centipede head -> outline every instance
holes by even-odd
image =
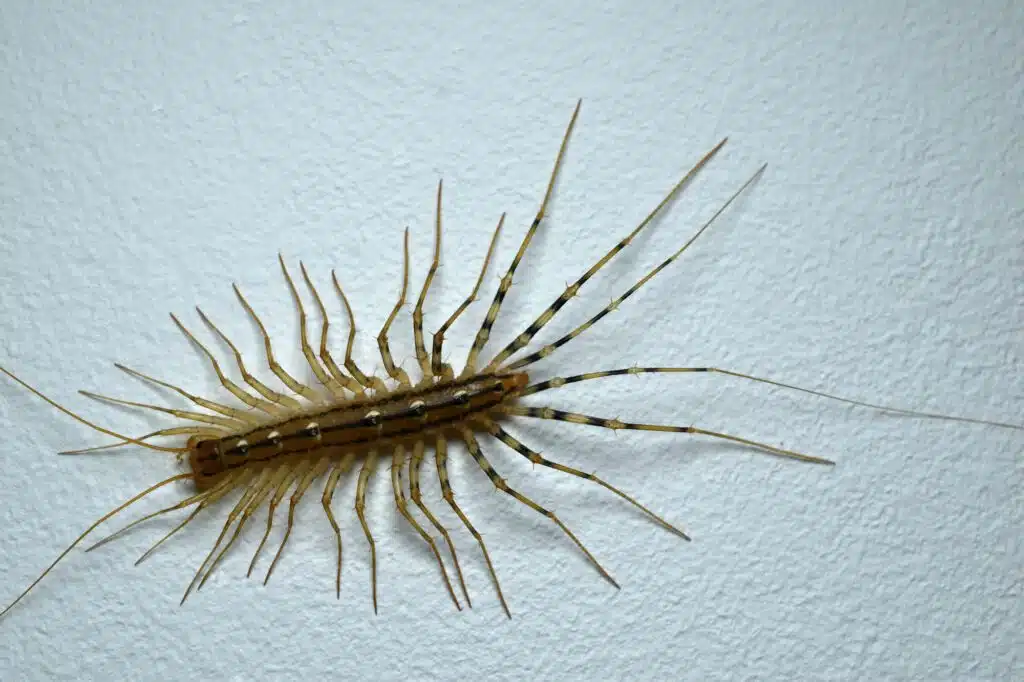
[[[207,489],[224,474],[225,470],[218,451],[218,440],[197,436],[191,436],[187,442],[189,465],[197,489],[202,490]]]

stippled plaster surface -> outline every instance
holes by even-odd
[[[142,434],[164,421],[88,402],[76,388],[182,406],[113,369],[114,360],[220,398],[212,373],[166,317],[173,310],[198,331],[197,302],[260,364],[259,338],[230,293],[236,280],[268,323],[285,364],[297,369],[296,319],[275,258],[303,259],[324,292],[336,267],[366,331],[357,344],[364,365],[379,367],[372,339],[398,294],[403,227],[412,228],[413,283],[417,288],[427,268],[435,182],[445,177],[445,259],[426,313],[432,331],[469,290],[498,215],[509,211],[496,265],[505,268],[538,203],[562,131],[577,96],[585,102],[549,218],[525,259],[494,335],[508,340],[647,212],[682,172],[725,134],[730,143],[678,202],[559,314],[539,338],[551,341],[594,313],[682,243],[764,161],[765,176],[680,260],[595,328],[537,367],[537,376],[641,365],[717,365],[855,397],[942,412],[1020,421],[1024,154],[1021,137],[1023,9],[1015,2],[877,2],[489,3],[308,2],[4,3],[0,10],[0,363],[101,423]],[[515,619],[503,618],[476,547],[427,480],[426,497],[454,532],[475,607],[456,614],[424,545],[394,512],[386,471],[371,484],[369,505],[379,553],[381,614],[370,607],[367,548],[352,510],[351,480],[335,496],[346,547],[341,602],[333,595],[334,542],[315,491],[300,509],[295,534],[268,588],[242,577],[263,523],[262,513],[205,589],[178,609],[178,598],[216,535],[225,510],[194,524],[138,569],[131,561],[174,522],[157,522],[89,555],[77,551],[0,623],[0,680],[963,680],[1020,680],[1024,647],[1021,431],[881,415],[720,376],[612,378],[548,394],[551,405],[608,416],[704,426],[836,459],[834,469],[785,462],[683,435],[603,432],[566,424],[522,424],[513,432],[550,458],[598,473],[684,526],[695,540],[681,543],[598,487],[531,465],[490,441],[486,451],[507,479],[559,513],[624,586],[616,593],[549,522],[494,491],[462,450],[453,451],[453,483],[467,512],[485,535]],[[136,449],[70,459],[56,450],[106,442],[4,380],[0,389],[3,473],[0,488],[0,602],[11,600],[92,519],[175,469],[172,457]],[[451,333],[451,356],[463,357],[484,308],[479,303]],[[409,309],[399,316],[394,351],[413,370]],[[339,303],[331,297],[337,348],[345,335]],[[187,492],[181,488],[150,502],[151,511]]]

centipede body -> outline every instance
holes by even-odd
[[[484,559],[498,600],[509,618],[512,614],[482,535],[458,503],[448,468],[449,443],[460,443],[496,489],[549,520],[608,583],[619,584],[560,517],[505,481],[488,452],[495,443],[533,463],[599,485],[682,539],[690,539],[684,531],[608,481],[544,456],[511,430],[522,421],[547,420],[611,430],[655,431],[701,436],[783,458],[818,464],[833,464],[830,460],[701,427],[633,422],[575,412],[551,405],[524,402],[529,397],[573,384],[623,375],[697,373],[724,375],[890,412],[1018,429],[1018,425],[913,411],[844,398],[728,369],[713,367],[622,367],[531,381],[530,369],[594,327],[679,258],[762,173],[763,166],[713,211],[708,220],[675,251],[579,326],[548,344],[533,343],[539,332],[681,192],[727,143],[723,138],[680,178],[646,217],[579,276],[530,323],[489,360],[480,359],[518,269],[544,219],[580,108],[578,102],[562,139],[540,206],[500,282],[471,345],[464,368],[458,372],[443,360],[445,334],[479,294],[505,220],[498,221],[471,293],[427,341],[423,312],[441,260],[443,185],[437,184],[432,262],[414,303],[412,332],[418,376],[415,380],[394,358],[389,339],[399,311],[414,299],[409,280],[409,231],[405,233],[403,274],[397,300],[376,338],[385,376],[365,371],[353,354],[357,323],[339,276],[332,272],[329,300],[302,263],[296,278],[282,254],[279,268],[299,316],[299,344],[314,382],[303,382],[282,366],[263,320],[237,285],[233,288],[240,306],[262,335],[266,365],[281,387],[275,388],[256,377],[229,335],[200,308],[196,313],[207,333],[230,349],[229,359],[219,358],[193,327],[174,314],[171,321],[214,371],[223,391],[238,401],[236,405],[202,396],[123,364],[116,367],[138,379],[170,389],[193,404],[194,410],[173,409],[83,391],[89,398],[172,415],[180,423],[134,438],[96,425],[53,401],[5,368],[0,372],[77,421],[116,439],[115,443],[90,450],[135,446],[176,454],[186,463],[188,471],[169,477],[135,496],[94,523],[0,614],[4,615],[36,586],[65,555],[101,524],[168,483],[190,480],[196,491],[173,505],[141,517],[99,542],[103,543],[150,519],[175,512],[186,513],[182,521],[156,542],[140,561],[206,511],[240,490],[215,542],[189,583],[182,601],[205,584],[259,510],[267,509],[266,526],[247,572],[253,573],[279,512],[286,518],[285,533],[264,577],[269,580],[293,531],[296,507],[313,486],[322,482],[321,506],[338,545],[334,588],[340,597],[343,543],[333,504],[336,487],[346,477],[357,478],[354,510],[370,553],[372,606],[378,610],[375,539],[366,511],[367,484],[387,460],[396,510],[430,549],[451,602],[459,609],[472,604],[452,535],[422,495],[420,482],[430,458],[446,505],[475,542]],[[328,300],[342,305],[349,329],[343,357],[330,349]],[[186,437],[184,446],[155,445],[152,438]],[[320,318],[319,335],[310,319]]]

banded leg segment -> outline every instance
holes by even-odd
[[[525,396],[577,382],[622,375],[636,375],[648,373],[714,373],[744,379],[832,400],[856,406],[915,417],[979,424],[1022,430],[1024,426],[965,417],[953,416],[913,410],[851,399],[820,391],[801,387],[769,379],[715,367],[631,367],[549,379],[527,387],[520,392],[519,396]]]
[[[196,587],[197,591],[201,590],[217,566],[240,535],[242,530],[252,515],[263,503],[273,487],[273,471],[269,468],[263,468],[257,480],[249,489],[246,494],[248,498],[234,531],[229,540],[217,555]]]
[[[286,529],[280,545],[268,570],[263,584],[266,585],[282,555],[294,525],[294,519],[296,507],[314,480],[323,474],[329,466],[329,461],[326,457],[322,457],[311,466],[299,482],[290,499]]]
[[[471,430],[463,428],[462,435],[471,455],[497,489],[508,494],[525,505],[554,522],[574,543],[603,577],[618,589],[619,585],[594,557],[571,530],[552,512],[539,505],[531,499],[509,486],[505,481],[494,469],[482,452],[476,439]]]
[[[433,258],[413,313],[413,327],[415,350],[421,373],[420,385],[429,385],[433,379],[431,368],[430,359],[425,346],[423,328],[423,309],[427,294],[438,269],[440,262],[441,234],[442,230],[441,215],[443,181],[439,181],[437,190],[434,244]]]
[[[98,432],[135,445],[162,452],[174,453],[180,455],[188,451],[188,448],[174,448],[154,445],[134,438],[129,437],[98,425],[63,406],[6,369],[0,366],[0,372],[6,375],[34,395],[76,421]]]
[[[357,395],[364,395],[364,386],[356,379],[345,375],[335,361],[328,347],[328,338],[330,322],[326,308],[303,263],[300,262],[300,268],[305,282],[321,314],[322,321],[319,353],[320,357],[328,371],[337,383],[347,388]]]
[[[692,426],[679,426],[624,422],[617,419],[609,419],[544,407],[507,406],[501,409],[505,414],[596,426],[613,430],[638,430],[703,435],[744,445],[759,449],[775,456],[818,464],[835,465],[833,461],[808,455],[794,451],[779,448],[763,443]]]
[[[219,426],[232,430],[244,428],[245,423],[241,423],[229,418],[163,407],[139,402],[124,400],[103,395],[84,390],[79,390],[81,395],[97,400],[125,406],[151,410],[174,416],[182,419]]]
[[[509,447],[526,458],[534,464],[539,464],[598,484],[615,494],[641,511],[661,526],[676,535],[688,541],[690,537],[683,531],[667,521],[633,498],[595,475],[548,460],[512,436],[494,421],[488,420],[485,424],[492,435]]]
[[[467,308],[475,301],[489,266],[506,216],[503,212],[500,218],[492,236],[484,261],[474,287],[469,295],[435,333],[433,337],[431,365],[433,374],[446,380],[454,379],[454,372],[450,365],[442,361],[442,348],[445,335],[450,327]]]
[[[313,403],[319,403],[323,402],[322,396],[309,387],[303,384],[287,373],[277,361],[273,351],[270,337],[262,321],[242,294],[237,284],[232,284],[234,291],[242,306],[257,325],[264,342],[266,359],[270,369],[288,388],[298,395]]]
[[[227,535],[229,530],[248,503],[254,484],[252,472],[249,471],[250,476],[241,482],[247,487],[226,518],[221,531],[214,544],[193,577],[184,594],[179,605],[183,604],[196,586],[213,558],[215,553]]]
[[[210,505],[214,504],[229,492],[234,489],[234,485],[219,485],[206,492],[212,493],[203,499],[189,515],[176,526],[155,542],[137,559],[134,565],[138,566],[162,545],[191,522],[201,511]]]
[[[581,99],[577,104],[562,140],[542,202],[514,258],[501,282],[483,322],[474,340],[461,376],[469,376],[475,372],[478,357],[489,337],[491,329],[499,313],[502,303],[512,284],[514,275],[545,215],[572,131],[575,125],[581,106]]]
[[[222,386],[240,400],[251,407],[273,416],[279,416],[283,408],[274,400],[263,400],[252,395],[233,382],[226,376],[212,352],[193,335],[180,321],[175,315],[169,315],[179,329],[207,358],[211,364]],[[240,354],[228,340],[228,345],[235,351],[235,355],[244,376],[246,375]],[[202,312],[197,309],[207,325],[216,330]],[[222,339],[227,339],[217,330]]]
[[[589,320],[554,342],[508,365],[502,369],[509,371],[514,371],[547,357],[559,348],[580,335],[599,321],[609,313],[617,309],[620,304],[632,295],[660,272],[671,264],[691,246],[741,194],[749,186],[762,174],[766,166],[762,166],[759,170],[752,175],[678,251],[650,271],[622,295],[615,299],[596,315]]]
[[[157,430],[133,439],[142,442],[157,437],[184,435],[197,436],[208,438],[220,438],[229,433],[228,429],[222,429],[215,427],[184,426]],[[61,455],[75,455],[124,447],[134,443],[125,441],[110,444],[72,450],[68,450],[57,452]],[[181,453],[179,457],[185,454]]]
[[[214,495],[221,490],[227,491],[233,489],[238,482],[241,474],[235,475],[229,474],[212,488],[192,495],[170,506],[143,516],[129,523],[92,544],[85,551],[90,552],[105,544],[115,540],[135,527],[155,518],[174,511],[186,508],[197,503],[201,505]]]
[[[129,507],[159,489],[174,482],[194,478],[191,473],[183,473],[165,479],[149,487],[107,513],[94,522],[51,563],[18,597],[0,612],[0,619],[6,614],[28,594],[36,585],[46,577],[61,560],[84,540],[90,534],[103,523]]]
[[[362,372],[353,359],[354,342],[357,329],[352,308],[338,280],[336,272],[332,270],[332,282],[345,307],[349,324],[349,328],[344,365],[358,382],[366,388],[373,390],[377,394],[387,395],[388,391],[387,387],[379,377],[369,376]]]
[[[279,253],[279,260],[283,274],[296,306],[299,317],[300,327],[300,341],[303,354],[309,366],[319,382],[336,398],[345,398],[344,388],[356,392],[359,388],[358,384],[344,376],[344,381],[340,381],[323,367],[309,342],[307,319],[305,309],[296,287],[283,259],[283,255]],[[323,335],[325,338],[327,326],[326,312],[324,315]],[[301,267],[304,274],[305,268]]]
[[[377,337],[379,349],[387,374],[404,388],[412,386],[407,374],[402,368],[395,366],[390,349],[388,337],[388,331],[399,311],[405,304],[407,295],[409,275],[409,232],[407,227],[404,234],[403,282],[399,298],[396,304]]]
[[[468,530],[476,540],[481,550],[501,604],[508,618],[511,619],[511,613],[504,597],[495,571],[485,544],[482,537],[456,502],[454,493],[450,484],[447,463],[447,439],[442,435],[438,433],[435,445],[435,463],[438,476],[444,498],[458,516]]]
[[[570,300],[577,295],[580,288],[621,251],[626,248],[641,231],[650,224],[653,220],[672,199],[678,195],[681,191],[718,152],[726,144],[727,138],[724,138],[713,148],[677,182],[665,196],[629,234],[621,240],[572,284],[563,291],[539,317],[492,359],[485,369],[485,373],[490,372],[501,366],[508,358],[527,345],[536,335],[561,309]]]
[[[203,322],[228,346],[235,358],[237,366],[244,382],[277,408],[274,414],[279,415],[285,410],[299,410],[303,409],[302,403],[290,397],[272,389],[248,372],[240,351],[225,333],[220,330],[197,305],[196,310]]]
[[[355,510],[369,545],[370,555],[371,583],[371,590],[374,612],[378,613],[376,558],[375,543],[365,517],[365,503],[368,481],[374,469],[378,455],[377,450],[371,450],[363,461],[358,480],[355,504]]]
[[[268,506],[267,521],[264,533],[254,552],[245,577],[250,578],[257,563],[260,554],[271,534],[277,508],[292,485],[307,469],[309,465],[309,460],[301,460],[297,464],[283,466],[279,471],[273,482],[274,493]]]
[[[409,461],[409,480],[410,496],[414,503],[443,537],[447,545],[453,561],[462,592],[467,602],[467,607],[472,608],[472,603],[470,599],[455,547],[448,531],[439,521],[422,500],[420,485],[420,469],[425,455],[425,445],[421,440],[414,443],[412,455]]]
[[[326,515],[336,537],[337,553],[336,586],[336,598],[340,600],[340,587],[342,556],[342,542],[340,528],[332,509],[332,502],[334,493],[342,475],[349,470],[355,458],[355,454],[349,453],[334,465],[329,474],[322,493],[321,502]]]
[[[234,420],[243,425],[255,426],[260,423],[244,411],[221,404],[190,393],[176,386],[127,367],[119,363],[114,363],[117,368],[132,376],[142,380],[171,390],[179,394],[195,404]]]
[[[396,506],[400,513],[429,546],[437,561],[447,590],[457,609],[461,611],[461,606],[453,589],[441,556],[433,539],[422,527],[409,512],[404,490],[401,473],[406,461],[406,454],[404,446],[399,445],[394,449],[391,470],[392,485]]]

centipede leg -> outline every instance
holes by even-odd
[[[298,483],[296,489],[293,493],[289,503],[289,508],[285,533],[278,550],[268,570],[263,584],[266,585],[283,553],[294,524],[295,511],[298,503],[314,480],[325,472],[329,465],[329,460],[321,457]]]
[[[624,293],[610,302],[607,306],[588,320],[557,340],[522,358],[503,367],[503,371],[515,371],[549,356],[556,350],[579,336],[621,305],[627,299],[677,259],[691,246],[744,191],[760,177],[766,166],[762,166],[737,190],[721,205],[708,221],[678,250],[668,258],[651,270]]]
[[[461,611],[461,605],[455,594],[439,551],[433,539],[414,518],[409,512],[403,487],[401,471],[405,464],[406,455],[404,446],[397,445],[393,453],[393,460],[391,468],[391,476],[395,502],[400,513],[429,546],[437,561],[447,590],[457,609]]]
[[[425,445],[421,440],[414,443],[412,456],[409,461],[409,479],[410,497],[424,515],[444,538],[450,552],[462,592],[467,602],[468,607],[473,608],[467,589],[455,547],[448,531],[423,502],[420,487],[420,469],[425,453]]]
[[[413,313],[413,328],[415,351],[421,372],[420,386],[432,384],[434,376],[431,370],[430,357],[425,347],[423,327],[423,310],[427,294],[439,267],[440,261],[441,237],[442,229],[441,214],[443,181],[439,181],[437,191],[435,228],[433,258]]]
[[[178,328],[190,342],[200,349],[212,366],[222,386],[241,401],[253,408],[272,416],[280,416],[282,408],[276,401],[260,399],[252,395],[229,379],[225,374],[212,352],[193,335],[173,313],[170,316]],[[244,370],[241,355],[228,340],[229,345],[235,352],[236,358],[242,371],[243,376],[247,374]],[[216,329],[204,314],[197,308],[200,315],[211,328]],[[216,333],[220,334],[218,328]],[[222,338],[227,339],[222,334]]]
[[[377,337],[379,350],[387,373],[393,379],[403,388],[411,387],[411,382],[407,373],[401,368],[395,365],[390,349],[388,337],[388,332],[398,313],[405,303],[408,289],[409,271],[409,232],[406,228],[404,237],[403,260],[403,281],[399,298]]]
[[[307,363],[319,382],[327,389],[334,398],[341,398],[345,397],[344,388],[355,392],[359,390],[358,384],[349,378],[341,382],[323,367],[309,342],[308,333],[308,327],[305,309],[293,280],[285,264],[283,257],[279,252],[279,260],[286,282],[294,300],[299,317],[300,325],[300,342],[303,354],[306,359]],[[326,313],[324,313],[325,326],[324,333],[326,333]]]
[[[629,234],[618,242],[601,258],[592,265],[586,272],[570,285],[521,333],[495,356],[484,369],[484,373],[493,371],[519,350],[526,346],[536,335],[562,308],[570,300],[577,295],[579,290],[610,261],[631,243],[636,236],[653,221],[662,210],[700,171],[718,152],[725,144],[728,139],[723,139],[713,148],[679,180],[657,205]]]
[[[336,598],[340,599],[340,586],[342,559],[342,542],[340,528],[332,510],[333,495],[341,477],[350,467],[355,457],[353,453],[347,453],[331,470],[324,487],[321,500],[324,511],[336,537],[337,551],[336,586]]]
[[[202,500],[192,512],[180,523],[158,540],[151,545],[135,562],[136,567],[140,564],[153,553],[165,542],[190,523],[202,511],[209,506],[215,503],[233,489],[233,485],[217,485],[209,491],[211,494]]]
[[[263,339],[266,358],[269,368],[288,388],[298,395],[315,404],[323,402],[323,397],[311,388],[300,382],[286,372],[282,366],[277,362],[273,351],[270,337],[262,321],[242,294],[238,286],[234,283],[233,288],[238,299],[243,307],[256,324]]]
[[[197,504],[201,505],[209,498],[222,489],[230,489],[237,482],[238,476],[229,475],[214,487],[210,489],[193,495],[170,506],[146,515],[131,522],[89,546],[85,551],[90,552],[118,538],[137,526],[156,517]]]
[[[0,619],[13,608],[49,574],[58,563],[100,525],[116,515],[157,490],[174,482],[192,478],[192,474],[177,474],[153,485],[144,490],[105,514],[95,521],[68,546],[58,556],[18,597],[0,612]]]
[[[526,496],[510,487],[505,481],[494,469],[482,452],[474,435],[468,428],[463,428],[462,435],[471,455],[497,489],[508,494],[525,505],[554,522],[574,543],[603,577],[618,589],[619,585],[575,535],[553,512],[542,507]]]
[[[119,363],[114,363],[117,368],[141,380],[172,390],[195,404],[230,418],[242,425],[252,427],[260,423],[244,411],[221,404],[190,393],[179,387],[125,366]]]
[[[453,510],[476,540],[481,550],[501,604],[508,618],[511,619],[511,613],[502,592],[499,581],[482,537],[456,502],[454,493],[450,484],[447,463],[447,440],[442,434],[438,434],[435,445],[435,462],[443,496]]]
[[[360,396],[365,395],[365,386],[358,378],[345,375],[335,361],[328,347],[328,341],[330,321],[326,308],[303,263],[300,262],[300,269],[307,287],[310,291],[321,314],[322,322],[319,353],[320,357],[328,371],[335,381]]]
[[[575,108],[562,140],[542,202],[511,264],[502,279],[483,322],[474,340],[461,376],[469,376],[475,372],[477,359],[487,341],[502,304],[512,284],[514,275],[545,215],[559,172],[569,140],[581,107],[581,100]]]
[[[377,571],[375,543],[365,517],[365,502],[367,485],[369,478],[373,471],[378,455],[377,450],[371,450],[364,461],[359,476],[356,493],[355,510],[369,545],[370,555],[371,583],[371,590],[374,612],[378,614],[377,583]]]
[[[595,475],[548,460],[512,436],[495,422],[488,420],[485,424],[491,434],[506,445],[532,462],[550,468],[596,483],[609,490],[641,511],[660,525],[676,535],[686,540],[690,540],[689,536],[683,531],[667,521],[630,496]]]
[[[798,452],[775,447],[764,443],[692,426],[679,426],[624,422],[617,419],[608,419],[577,413],[558,410],[548,407],[535,407],[509,406],[501,409],[505,414],[594,426],[614,430],[638,430],[702,435],[759,449],[775,456],[817,464],[834,465],[832,460],[811,456]]]
[[[270,469],[266,468],[261,471],[260,476],[248,492],[248,500],[236,525],[233,533],[228,541],[218,554],[207,570],[196,588],[197,591],[201,590],[216,568],[240,535],[242,530],[252,515],[262,504],[273,487],[273,482]]]
[[[268,506],[267,523],[265,531],[254,553],[245,576],[250,577],[256,565],[259,556],[271,533],[275,515],[278,506],[297,477],[301,476],[309,464],[308,460],[301,460],[298,464],[291,466],[284,466],[278,473],[274,481],[274,493]]]
[[[228,531],[233,524],[244,507],[248,503],[249,493],[253,484],[251,471],[247,471],[244,479],[242,482],[247,488],[242,495],[227,517],[218,538],[193,577],[184,594],[179,605],[182,605],[197,584],[216,551],[226,536]]]
[[[277,391],[273,390],[250,373],[245,365],[243,357],[240,351],[227,335],[216,326],[206,314],[197,306],[196,310],[203,322],[212,331],[228,346],[234,357],[238,368],[244,382],[263,397],[272,406],[273,414],[279,417],[284,411],[299,410],[303,409],[303,404],[297,400]]]
[[[477,295],[482,284],[490,263],[506,216],[503,212],[498,222],[491,239],[479,275],[471,292],[438,330],[434,333],[431,354],[432,371],[435,375],[447,381],[454,379],[454,371],[450,365],[443,362],[442,349],[445,335],[450,327],[473,302],[477,299]]]
[[[349,323],[349,332],[346,347],[346,354],[344,365],[358,382],[366,388],[374,391],[378,395],[385,395],[389,392],[382,379],[376,376],[367,376],[358,366],[353,357],[354,344],[357,328],[352,308],[346,295],[340,284],[335,271],[332,270],[332,282],[344,305]]]

